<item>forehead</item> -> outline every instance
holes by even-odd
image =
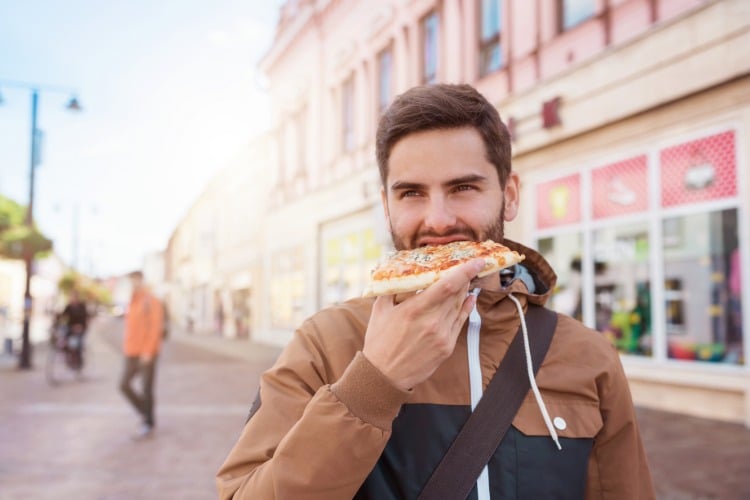
[[[400,139],[392,148],[388,163],[388,186],[397,181],[415,181],[424,182],[428,179],[441,180],[473,174],[499,180],[495,166],[488,161],[485,145],[479,132],[471,127],[422,131],[410,134]]]

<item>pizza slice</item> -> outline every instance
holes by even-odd
[[[485,258],[485,267],[477,276],[483,277],[518,263],[525,259],[523,255],[491,240],[481,242],[469,241],[457,241],[445,245],[429,246],[395,252],[391,255],[371,273],[370,281],[363,295],[368,297],[411,292],[423,289],[436,282],[445,271],[460,264],[476,258]]]

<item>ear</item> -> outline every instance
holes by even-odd
[[[507,222],[514,220],[518,213],[520,197],[520,180],[518,174],[512,171],[509,176],[504,189],[504,220]]]

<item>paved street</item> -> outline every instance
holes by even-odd
[[[255,393],[259,374],[275,360],[278,349],[219,338],[176,336],[165,343],[157,379],[157,433],[151,441],[133,442],[130,437],[138,421],[116,388],[121,367],[119,351],[122,321],[108,318],[96,322],[90,333],[91,371],[87,379],[50,388],[44,377],[45,350],[42,345],[35,349],[35,370],[19,373],[12,358],[0,359],[0,500],[69,498],[84,500],[147,499],[215,499],[214,474],[239,433]],[[640,422],[660,499],[750,499],[750,431],[741,426],[647,410],[639,409]]]

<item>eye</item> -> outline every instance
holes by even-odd
[[[419,192],[415,190],[406,190],[401,193],[400,198],[405,198],[421,196]]]
[[[466,191],[472,191],[477,189],[476,186],[468,184],[463,184],[456,186],[453,190],[457,192]]]

